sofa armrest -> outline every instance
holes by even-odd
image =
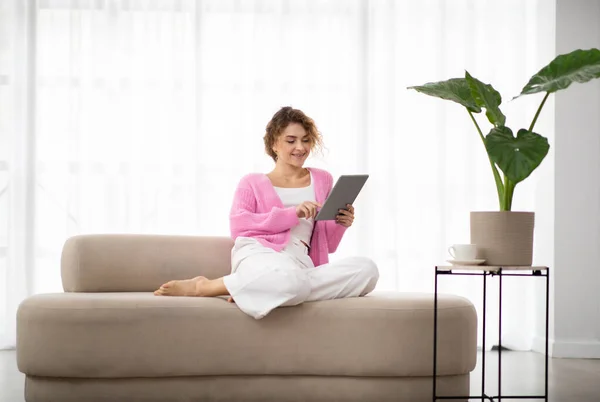
[[[161,284],[173,279],[187,279],[201,275],[212,279],[229,274],[231,270],[231,250],[233,246],[233,240],[227,237],[215,237],[123,234],[101,234],[96,235],[80,235],[69,238],[64,245],[61,258],[61,273],[64,292],[144,292],[156,290]]]

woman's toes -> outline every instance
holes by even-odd
[[[163,296],[164,295],[168,295],[172,289],[172,284],[170,283],[175,281],[172,281],[164,284],[154,292],[155,295],[159,295]]]
[[[203,277],[196,277],[191,279],[185,280],[176,280],[170,281],[164,284],[158,289],[155,292],[156,295],[173,296],[199,296],[203,295],[203,282],[207,281],[207,279]]]

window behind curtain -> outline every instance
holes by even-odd
[[[35,289],[60,289],[58,255],[65,238],[76,233],[115,232],[228,235],[228,215],[231,198],[239,177],[251,171],[268,171],[273,164],[263,151],[262,137],[266,123],[279,107],[292,104],[314,117],[322,129],[334,128],[338,140],[329,141],[335,133],[323,132],[327,145],[343,156],[353,151],[358,134],[356,94],[360,85],[361,2],[333,2],[133,1],[42,1],[37,10],[37,48],[36,71],[37,125],[35,147]]]

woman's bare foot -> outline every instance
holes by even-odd
[[[209,281],[206,277],[199,276],[194,278],[186,280],[175,280],[167,282],[154,292],[155,295],[164,296],[204,296],[203,291]]]
[[[223,278],[221,278],[210,280],[203,276],[199,276],[194,278],[186,280],[176,280],[167,282],[154,292],[154,295],[161,296],[184,296],[211,297],[225,295],[230,295],[224,284]]]

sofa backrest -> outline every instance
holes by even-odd
[[[231,250],[233,246],[233,240],[227,237],[107,234],[97,235],[79,235],[68,239],[64,244],[61,261],[61,273],[64,292],[144,292],[153,291],[169,280],[188,279],[197,276],[205,276],[212,279],[229,274],[231,270]]]

